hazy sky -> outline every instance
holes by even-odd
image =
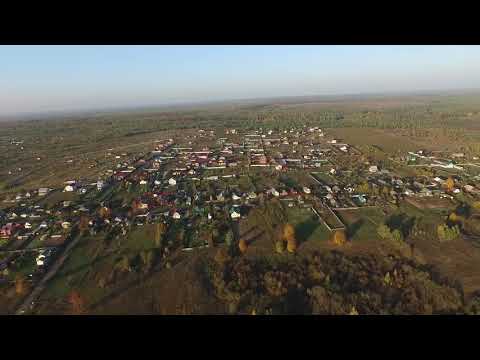
[[[55,110],[67,110],[162,104],[181,102],[280,96],[351,94],[370,92],[476,88],[480,88],[480,46],[357,46],[0,46],[0,115]]]

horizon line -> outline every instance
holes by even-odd
[[[199,107],[240,103],[239,105],[248,105],[249,102],[266,102],[276,100],[287,100],[317,98],[316,101],[321,101],[321,98],[337,98],[340,100],[347,100],[340,98],[356,97],[395,96],[421,95],[424,96],[447,95],[452,95],[460,93],[471,93],[480,92],[480,88],[458,88],[454,89],[435,89],[386,91],[382,92],[335,93],[327,94],[293,95],[284,95],[249,98],[233,98],[209,100],[196,100],[192,101],[182,100],[164,103],[124,106],[116,105],[101,107],[72,109],[58,110],[42,110],[42,111],[0,114],[0,122],[18,121],[25,120],[45,119],[47,117],[55,117],[66,116],[73,117],[98,114],[111,112],[115,113],[126,112],[164,110],[171,108],[176,109],[180,108],[194,110],[196,106]]]

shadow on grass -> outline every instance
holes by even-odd
[[[347,238],[351,239],[352,238],[353,238],[360,228],[364,225],[365,221],[364,219],[359,219],[349,226],[347,228]]]
[[[296,237],[299,244],[300,244],[308,240],[308,239],[321,224],[320,224],[318,219],[313,217],[312,217],[307,220],[303,222],[296,225],[295,228]]]
[[[253,243],[263,236],[265,233],[265,231],[261,231],[261,232],[254,236],[248,239],[245,239],[248,245],[252,244]]]
[[[158,269],[149,273],[145,275],[136,276],[134,279],[114,290],[96,302],[90,305],[88,310],[90,312],[95,310],[102,306],[107,304],[111,301],[117,298],[132,288],[149,279],[156,274],[162,270]]]
[[[76,267],[68,271],[58,274],[62,277],[67,277],[75,274],[93,266],[95,264],[111,256],[111,254],[106,254],[96,258],[92,261],[82,265]]]

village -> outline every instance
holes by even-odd
[[[304,209],[311,211],[330,232],[345,231],[349,225],[342,221],[341,211],[353,211],[375,207],[387,214],[389,208],[407,203],[420,209],[449,209],[462,202],[474,202],[480,199],[479,175],[466,170],[480,166],[474,162],[479,158],[466,159],[464,153],[432,154],[419,149],[389,159],[377,160],[373,154],[364,154],[357,148],[331,136],[318,127],[304,127],[281,129],[203,129],[187,132],[182,137],[163,139],[154,142],[150,153],[142,154],[107,152],[112,160],[112,168],[95,180],[71,179],[60,188],[43,187],[20,193],[4,201],[4,210],[0,212],[0,282],[14,282],[19,273],[34,285],[42,278],[71,241],[85,232],[94,235],[100,233],[116,239],[126,236],[132,229],[154,223],[168,230],[169,240],[165,244],[164,258],[175,249],[188,252],[224,241],[227,233],[231,230],[237,239],[242,236],[238,223],[248,218],[251,210],[275,198],[291,210]],[[201,236],[206,230],[216,236]]]

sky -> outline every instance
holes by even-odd
[[[153,106],[193,102],[287,96],[353,94],[431,90],[480,89],[480,46],[330,46],[201,46],[38,46],[0,46],[0,115],[13,115],[54,111],[70,111],[122,107]]]

